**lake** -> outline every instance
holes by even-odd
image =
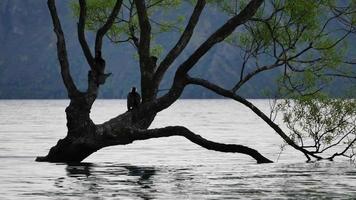
[[[326,161],[307,164],[303,155],[295,150],[288,148],[281,153],[280,147],[283,142],[279,136],[259,118],[242,105],[229,100],[181,100],[158,115],[151,127],[161,127],[171,125],[185,125],[194,132],[214,141],[237,144],[243,144],[256,149],[276,163],[258,165],[254,160],[247,156],[239,154],[223,153],[206,150],[180,137],[174,137],[135,142],[125,146],[116,146],[103,149],[85,159],[83,163],[74,165],[34,162],[35,156],[44,156],[53,145],[66,134],[65,108],[69,102],[65,100],[0,100],[0,199],[168,199],[331,199],[335,198],[348,199],[356,199],[356,168],[354,163],[341,159],[331,162]],[[95,123],[101,123],[125,111],[126,105],[124,100],[98,100],[94,105],[91,115]],[[259,108],[268,113],[269,108],[268,100],[252,100]]]

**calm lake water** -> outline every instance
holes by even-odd
[[[184,125],[200,135],[215,141],[238,144],[244,144],[256,149],[276,163],[259,165],[250,157],[238,154],[220,153],[203,149],[183,138],[175,137],[136,142],[130,145],[105,148],[90,156],[80,165],[42,163],[34,162],[35,156],[47,154],[50,147],[66,134],[65,108],[69,102],[64,100],[1,100],[0,105],[0,199],[140,199],[334,199],[356,199],[356,166],[345,159],[332,162],[305,163],[305,158],[298,152],[288,148],[279,156],[282,142],[278,135],[245,107],[229,100],[180,100],[169,109],[159,114],[151,127],[161,127],[169,125]],[[126,105],[124,100],[100,100],[95,103],[92,113],[93,120],[97,123],[101,123],[125,111]],[[267,112],[269,108],[267,100],[252,100],[258,107]]]

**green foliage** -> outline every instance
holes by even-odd
[[[182,15],[177,15],[172,19],[168,17],[174,10],[179,8],[182,4],[182,0],[152,0],[147,3],[148,14],[152,27],[153,39],[157,34],[175,31],[182,31],[183,26],[179,26],[185,21],[185,17]],[[132,1],[124,0],[122,8],[115,22],[106,35],[114,42],[117,43],[130,41],[133,37],[133,36],[138,37],[139,33],[139,26],[136,8],[135,7]],[[87,10],[86,29],[90,31],[96,31],[104,24],[111,12],[116,0],[87,0]],[[79,4],[76,2],[71,5],[75,17],[79,16]],[[154,50],[152,51],[156,52],[158,51]]]
[[[151,49],[151,55],[157,57],[159,57],[162,53],[164,49],[163,48],[161,45],[154,45]]]
[[[283,73],[277,82],[281,97],[294,98],[302,95],[315,93],[332,82],[333,77],[324,75],[335,71],[339,73],[341,67],[344,73],[353,73],[341,64],[348,52],[347,40],[339,40],[343,34],[334,30],[329,20],[335,15],[335,9],[340,7],[340,2],[336,0],[319,0],[315,1],[305,0],[266,0],[254,17],[228,37],[225,41],[237,47],[239,51],[249,54],[246,62],[256,67],[269,65],[274,61],[284,63]],[[175,31],[182,32],[191,11],[185,13],[188,4],[192,9],[197,0],[150,0],[146,2],[149,17],[152,28],[152,40],[151,51],[152,55],[160,57],[164,51],[163,45],[159,44],[155,41],[159,34],[171,33]],[[115,43],[132,42],[133,37],[139,38],[140,32],[136,9],[132,1],[124,0],[122,8],[116,22],[109,31],[107,35]],[[116,0],[87,0],[88,13],[86,28],[91,31],[96,31],[107,19]],[[249,0],[207,0],[208,6],[212,9],[217,8],[222,13],[232,16],[237,14],[248,4]],[[350,0],[345,3],[351,10],[356,4],[354,0]],[[78,3],[72,5],[75,16],[79,15]],[[350,12],[344,16],[354,21],[354,12]]]
[[[110,14],[113,7],[114,7],[116,0],[87,0],[87,11],[86,28],[89,30],[95,30],[99,28],[103,25]],[[79,16],[79,4],[76,2],[71,4],[72,9],[75,16]]]
[[[350,49],[348,45],[347,32],[349,24],[340,25],[335,16],[335,9],[340,9],[339,1],[333,0],[320,0],[316,1],[304,0],[297,1],[279,0],[270,0],[265,2],[256,15],[241,28],[226,39],[226,42],[235,46],[241,50],[248,66],[252,69],[270,65],[274,62],[283,64],[281,68],[281,76],[277,81],[280,97],[290,98],[294,98],[301,95],[311,94],[328,87],[336,78],[327,74],[340,74],[349,75],[356,72],[349,66],[345,66],[343,62],[346,58]],[[355,5],[354,1],[344,1],[342,5],[341,17],[352,21],[355,10],[351,7]],[[229,12],[227,8],[225,9],[226,2],[221,4],[222,10]]]
[[[278,105],[278,109],[283,112],[283,120],[290,131],[290,136],[295,142],[301,146],[312,150],[317,153],[325,153],[332,148],[338,145],[339,150],[343,150],[340,146],[346,147],[350,145],[355,148],[355,144],[350,144],[356,136],[356,99],[333,99],[321,94],[304,96],[298,98],[281,100]]]

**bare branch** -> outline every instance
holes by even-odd
[[[270,65],[268,65],[260,67],[248,74],[243,78],[234,86],[232,90],[234,93],[245,83],[253,77],[261,72],[265,71],[270,70],[283,65],[283,62],[279,62],[279,60],[277,60],[274,64]]]
[[[134,0],[136,6],[139,22],[140,29],[140,33],[139,48],[138,47],[139,52],[140,62],[140,66],[142,67],[146,66],[147,63],[149,63],[150,52],[151,32],[151,27],[148,16],[147,12],[147,8],[145,4],[145,1],[139,0]]]
[[[339,77],[351,79],[356,79],[356,75],[341,74],[333,73],[326,73],[322,75],[324,75],[324,76]]]
[[[222,26],[209,37],[184,63],[182,63],[177,71],[178,76],[185,74],[199,61],[201,57],[207,53],[214,45],[222,41],[232,33],[239,25],[243,24],[249,20],[257,11],[260,6],[263,2],[263,0],[251,0],[247,6],[237,15],[231,18]]]
[[[240,153],[248,155],[252,157],[259,163],[272,163],[272,161],[262,155],[257,151],[248,147],[242,145],[228,144],[219,143],[208,140],[194,133],[188,129],[184,127],[180,126],[169,126],[169,127],[153,129],[146,130],[130,129],[129,133],[129,137],[132,141],[139,140],[145,140],[155,138],[165,137],[178,136],[182,136],[186,138],[192,142],[198,145],[207,149],[222,152]]]
[[[51,15],[54,28],[54,31],[57,37],[57,55],[60,63],[61,69],[61,75],[69,96],[70,97],[74,96],[79,93],[79,92],[74,83],[70,73],[69,65],[65,41],[64,34],[62,30],[60,21],[57,12],[55,4],[55,0],[48,0],[47,4]]]
[[[86,0],[79,0],[80,9],[79,20],[78,25],[77,23],[78,38],[84,54],[88,63],[93,70],[94,67],[94,59],[91,52],[85,37],[85,27],[87,11]]]
[[[206,2],[205,0],[198,0],[195,7],[193,12],[186,26],[184,31],[175,46],[171,49],[167,55],[160,64],[155,74],[155,81],[159,83],[161,80],[164,74],[169,67],[185,48],[189,42],[192,36],[197,23],[198,23],[199,19],[200,16],[205,6]]]

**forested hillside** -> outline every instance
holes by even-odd
[[[55,36],[52,30],[52,25],[46,2],[37,0],[0,0],[0,98],[4,99],[25,98],[66,98],[66,93],[61,80],[55,48]],[[124,98],[132,86],[139,86],[139,69],[134,49],[129,44],[115,45],[106,40],[103,50],[103,56],[107,64],[107,71],[112,73],[107,82],[103,87],[99,96],[103,98]],[[237,49],[227,43],[217,46],[200,61],[196,69],[192,73],[226,86],[233,85],[240,75],[238,70],[241,64],[241,57]],[[84,86],[87,80],[88,67],[86,63],[77,40],[76,27],[77,19],[70,8],[71,0],[57,1],[58,8],[67,40],[67,44],[73,77],[80,86]],[[181,62],[189,52],[193,50],[198,44],[218,27],[226,18],[217,9],[211,8],[205,12],[192,41],[189,45],[188,51],[178,58],[177,62]],[[275,82],[280,72],[276,71],[271,71],[255,78],[241,89],[241,95],[250,98],[264,98],[266,92],[275,90]],[[183,98],[215,98],[214,93],[195,87],[186,89]],[[163,35],[156,38],[168,48],[177,40],[177,33]],[[345,84],[351,84],[350,79],[333,86],[332,94],[336,96],[342,95],[343,91],[339,89]],[[171,82],[163,81],[162,90],[170,86]],[[192,8],[188,6],[180,11],[186,10],[187,15]],[[92,36],[88,32],[88,38],[92,43]]]

